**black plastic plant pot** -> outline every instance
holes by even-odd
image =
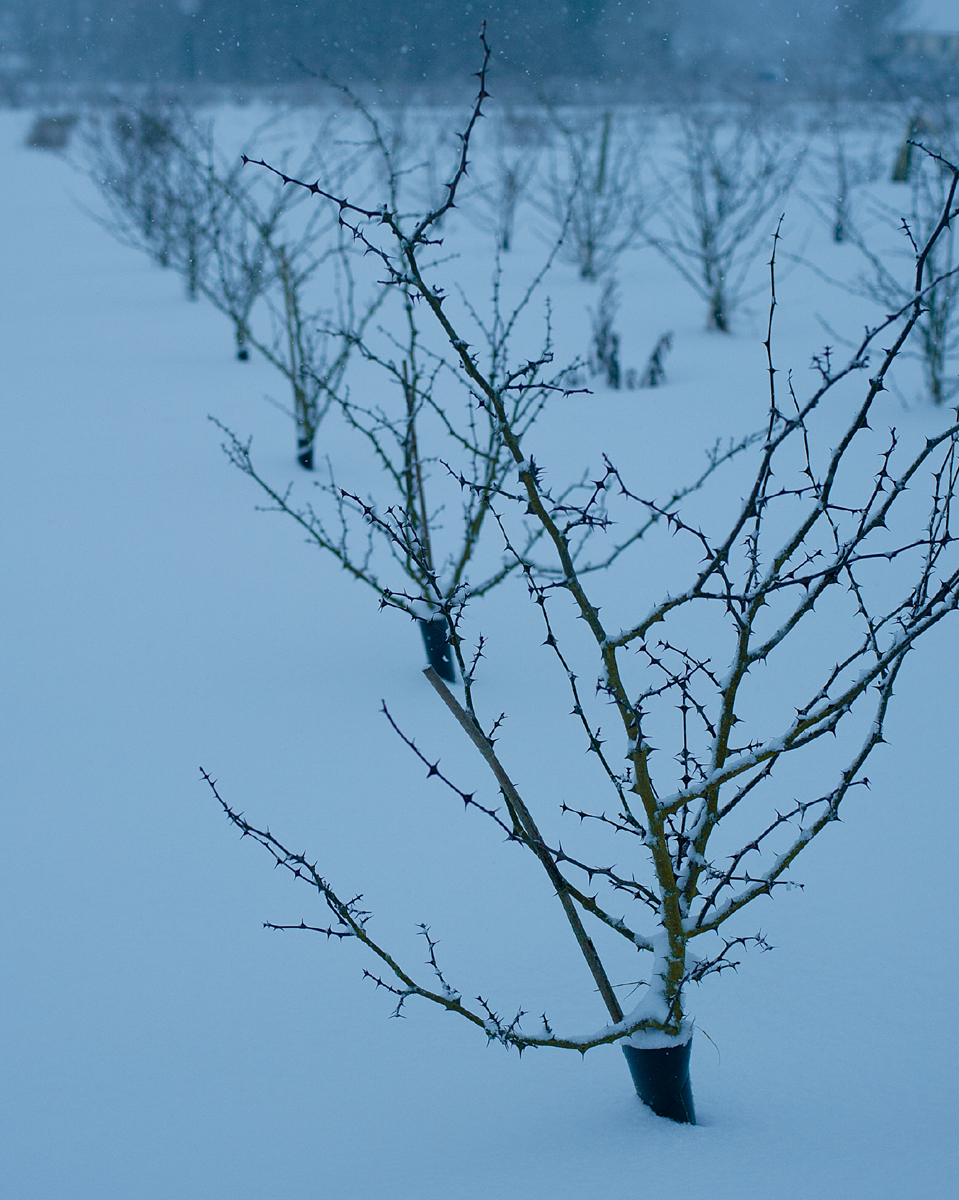
[[[639,1048],[623,1044],[623,1050],[637,1093],[642,1101],[656,1114],[680,1123],[696,1124],[689,1069],[692,1036],[684,1045],[656,1048]]]
[[[313,471],[313,447],[311,439],[301,438],[298,439],[298,451],[297,458],[299,463],[304,469]]]
[[[456,677],[450,645],[448,639],[448,627],[446,619],[441,614],[428,619],[420,619],[420,624],[429,664],[444,681],[455,682]]]

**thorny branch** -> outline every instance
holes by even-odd
[[[519,1024],[522,1014],[509,1023],[501,1019],[482,997],[476,997],[477,1010],[464,1002],[461,994],[446,981],[435,957],[436,942],[429,937],[429,926],[419,925],[429,947],[428,963],[438,983],[439,988],[422,986],[367,930],[373,914],[361,907],[362,895],[343,901],[319,871],[318,866],[303,854],[290,851],[270,831],[253,826],[219,794],[216,781],[202,768],[201,775],[229,820],[240,832],[242,837],[249,837],[265,849],[277,865],[317,891],[334,917],[334,924],[328,928],[299,923],[292,925],[266,923],[266,927],[277,930],[304,930],[342,939],[356,938],[388,969],[391,978],[385,979],[366,970],[363,974],[398,998],[397,1014],[409,998],[416,996],[430,1000],[458,1014],[483,1029],[489,1039],[520,1050],[535,1046],[586,1050],[598,1045],[610,1043],[650,1025],[649,1019],[621,1020],[591,1035],[564,1038],[551,1033],[542,1035],[523,1033]]]

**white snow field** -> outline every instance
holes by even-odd
[[[235,835],[198,776],[202,764],[235,807],[312,856],[343,895],[362,891],[381,931],[415,964],[423,960],[415,923],[428,922],[457,986],[490,995],[501,1013],[545,1005],[570,1028],[597,1029],[606,1018],[544,879],[425,773],[387,726],[379,702],[459,781],[494,801],[491,782],[423,677],[418,632],[304,543],[289,520],[257,512],[255,486],[226,463],[210,413],[253,440],[259,466],[276,481],[296,478],[291,424],[263,399],[283,390],[265,364],[235,362],[228,324],[208,304],[186,302],[178,279],[114,240],[77,205],[98,206],[92,186],[55,154],[22,148],[30,113],[0,113],[2,289],[2,720],[3,1140],[0,1193],[11,1200],[494,1200],[760,1200],[905,1200],[954,1194],[957,1163],[957,748],[959,620],[939,626],[906,662],[884,746],[835,825],[801,856],[792,875],[806,886],[757,903],[748,918],[777,948],[693,990],[695,1128],[655,1118],[635,1097],[620,1050],[504,1052],[474,1028],[416,1000],[394,1021],[390,998],[363,979],[360,946],[262,929],[262,922],[325,921],[313,895]],[[560,455],[565,430],[594,469],[607,438],[631,472],[687,477],[713,435],[754,429],[765,404],[762,294],[729,337],[703,332],[703,303],[648,249],[624,258],[623,357],[639,364],[664,329],[676,332],[663,390],[598,394],[546,423],[537,461]],[[510,712],[499,748],[508,764],[551,808],[580,799],[581,753],[573,727],[548,725],[559,685],[520,584],[496,592],[477,621],[492,639],[480,689],[489,712]],[[801,382],[824,337],[816,312],[855,335],[866,311],[801,270],[783,271],[776,357]],[[848,276],[855,265],[792,199],[785,229],[793,245]],[[883,413],[910,432],[936,429],[944,417],[914,401],[909,380]],[[569,266],[558,266],[545,291],[593,298]],[[587,351],[584,317],[560,331],[568,356]],[[524,754],[545,737],[558,756]]]

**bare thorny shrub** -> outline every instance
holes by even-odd
[[[594,281],[610,273],[625,250],[635,244],[642,222],[649,219],[654,206],[641,185],[641,165],[646,132],[641,126],[642,117],[629,121],[610,110],[598,115],[572,115],[557,109],[548,109],[555,136],[548,157],[548,167],[539,185],[535,206],[549,223],[549,240],[560,239],[560,257],[578,268],[581,279]]]
[[[665,360],[672,346],[673,336],[671,332],[663,333],[654,345],[641,373],[633,367],[624,368],[620,359],[620,336],[616,327],[621,303],[616,278],[612,274],[604,280],[595,311],[589,310],[591,325],[591,351],[588,363],[590,374],[602,378],[608,388],[618,390],[624,387],[628,390],[660,387],[666,383]]]
[[[511,113],[495,121],[488,139],[492,144],[492,170],[487,172],[492,178],[477,188],[469,208],[471,218],[479,228],[494,235],[497,251],[506,254],[514,247],[518,214],[523,203],[531,198],[541,156],[548,141],[548,128],[544,122],[536,122],[536,113],[522,114]]]
[[[196,300],[212,248],[212,238],[226,195],[216,182],[213,146],[209,128],[201,126],[193,115],[180,107],[152,105],[137,108],[118,105],[89,120],[84,129],[84,166],[108,206],[109,217],[101,222],[121,241],[145,251],[159,265],[177,270],[183,276],[188,297]]]
[[[607,387],[613,390],[619,390],[623,383],[620,359],[620,336],[614,327],[620,303],[615,278],[610,276],[604,283],[595,312],[591,312],[592,343],[589,367],[591,374],[604,378]]]
[[[290,390],[290,406],[278,405],[292,417],[296,429],[298,461],[306,469],[313,470],[316,433],[333,402],[348,365],[354,341],[373,318],[383,299],[382,290],[358,302],[354,260],[337,224],[316,210],[297,224],[289,219],[302,194],[277,185],[259,197],[252,188],[233,185],[213,239],[216,270],[201,284],[204,295],[233,322],[240,357],[252,346],[286,381]]]
[[[403,1004],[417,996],[459,1015],[504,1046],[587,1049],[619,1041],[634,1047],[675,1047],[689,1043],[688,986],[736,964],[739,950],[765,940],[742,926],[739,915],[757,900],[791,884],[790,869],[799,854],[835,820],[849,792],[867,787],[866,764],[883,737],[899,669],[918,639],[959,606],[959,567],[950,523],[959,469],[957,423],[924,440],[880,430],[885,380],[922,318],[926,262],[957,215],[955,166],[940,218],[916,256],[916,287],[908,302],[866,333],[850,358],[839,365],[828,350],[814,359],[815,382],[807,394],[779,381],[774,363],[775,243],[770,264],[771,301],[766,342],[769,396],[765,427],[733,494],[712,502],[698,521],[643,495],[611,457],[576,502],[554,490],[511,406],[538,365],[527,363],[493,376],[471,350],[429,261],[436,222],[454,205],[467,168],[470,138],[487,96],[483,68],[478,96],[443,203],[413,224],[387,208],[365,208],[306,183],[407,294],[416,298],[442,331],[476,410],[490,415],[514,468],[489,495],[489,511],[525,580],[584,743],[610,793],[608,807],[563,806],[577,820],[611,835],[608,857],[584,858],[544,836],[535,812],[540,797],[521,794],[495,746],[495,723],[478,712],[476,677],[481,647],[466,663],[454,620],[450,631],[463,669],[462,701],[429,669],[426,676],[491,772],[500,800],[484,800],[450,780],[407,734],[399,734],[428,770],[543,868],[607,1011],[608,1023],[587,1033],[554,1029],[547,1015],[503,1017],[488,997],[468,998],[443,971],[429,933],[426,972],[400,961],[375,935],[372,915],[330,882],[325,869],[234,810],[204,773],[231,822],[325,901],[330,924],[282,926],[359,940],[379,965],[367,974]],[[589,926],[649,958],[639,1001],[624,1011]],[[670,530],[683,553],[668,570],[656,545],[640,560],[649,525]],[[535,563],[523,542],[530,526],[542,534]],[[633,533],[622,533],[633,509]]]
[[[888,139],[885,130],[877,124],[875,111],[834,103],[827,104],[813,128],[819,144],[807,157],[809,184],[804,191],[805,197],[829,228],[833,242],[839,244],[848,241],[851,229],[858,223],[858,212],[865,188],[880,179],[885,169],[884,153]]]
[[[111,233],[183,275],[189,298],[207,298],[233,324],[238,358],[246,360],[252,347],[280,373],[290,390],[289,406],[275,402],[294,419],[300,465],[311,468],[316,434],[347,364],[352,345],[348,337],[331,341],[326,331],[331,326],[357,334],[373,316],[382,296],[375,295],[363,306],[357,307],[353,262],[335,217],[307,204],[308,197],[279,183],[241,175],[239,164],[227,162],[216,144],[213,127],[183,108],[121,108],[94,121],[88,130],[86,168],[108,205],[109,217],[103,222]],[[357,178],[366,152],[338,144],[333,135],[337,120],[331,114],[297,169],[335,186]]]
[[[791,184],[802,154],[788,132],[775,126],[769,115],[739,107],[692,107],[678,113],[679,136],[662,161],[652,160],[661,198],[651,218],[643,221],[643,242],[657,250],[685,279],[707,304],[707,328],[728,333],[735,313],[750,292],[748,279],[752,266],[764,252],[769,220]]]
[[[930,242],[952,188],[952,150],[948,148],[948,131],[941,130],[937,143],[909,143],[916,154],[908,170],[909,203],[905,217],[892,204],[873,199],[868,233],[864,221],[846,220],[844,239],[857,248],[867,266],[853,281],[837,281],[814,266],[815,273],[855,295],[864,296],[886,309],[903,307],[920,283],[914,278],[914,266],[922,248],[929,247],[922,257],[922,281],[923,299],[913,342],[901,357],[919,362],[926,394],[936,406],[948,404],[959,392],[959,278],[955,270],[959,260],[954,227],[945,228]],[[899,244],[881,253],[876,247],[894,230]]]

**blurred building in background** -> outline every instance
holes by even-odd
[[[722,0],[554,0],[353,0],[347,5],[321,0],[0,0],[0,87],[9,100],[19,87],[137,86],[155,87],[296,85],[322,73],[353,84],[443,86],[476,69],[478,28],[486,20],[499,80],[537,88],[558,80],[583,84],[627,84],[654,94],[694,90],[748,91],[780,86],[815,92],[840,88],[862,94],[896,85],[897,71],[914,81],[917,62],[956,63],[956,36],[909,26],[909,0],[803,0]]]

